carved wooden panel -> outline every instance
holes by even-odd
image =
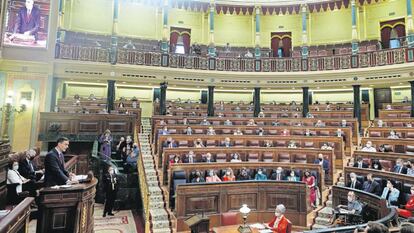
[[[95,132],[99,131],[99,122],[81,122],[83,121],[79,122],[79,132]]]
[[[218,195],[212,195],[207,196],[197,195],[198,196],[190,197],[186,198],[186,204],[187,206],[185,214],[186,216],[200,213],[201,212],[207,213],[212,212],[214,213],[219,211],[219,207],[218,202],[219,198]]]

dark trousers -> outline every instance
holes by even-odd
[[[104,209],[104,214],[108,213],[112,213],[113,207],[114,207],[114,203],[116,198],[116,191],[110,191],[106,192],[106,199]]]

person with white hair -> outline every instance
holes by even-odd
[[[286,233],[290,222],[284,215],[285,211],[286,213],[286,208],[283,204],[279,204],[278,206],[277,204],[275,211],[275,215],[271,221],[267,224],[265,226],[273,231],[273,232],[278,233]]]
[[[365,146],[361,149],[361,151],[368,152],[375,152],[377,151],[375,147],[372,146],[372,142],[371,141],[367,141]]]

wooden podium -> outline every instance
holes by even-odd
[[[184,221],[189,227],[191,231],[191,233],[209,233],[209,217],[205,216],[206,217],[198,215],[193,215],[193,216],[189,218]]]
[[[94,201],[96,190],[97,179],[93,178],[90,182],[74,185],[70,186],[72,187],[55,189],[48,187],[40,190],[39,201],[38,206],[39,210],[39,214],[36,233],[93,233],[93,229],[94,223],[93,219],[94,207]]]

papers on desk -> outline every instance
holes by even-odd
[[[273,233],[273,231],[269,229],[262,229],[264,230],[259,230],[259,233]]]
[[[248,225],[252,228],[255,228],[260,230],[261,229],[265,229],[266,228],[263,224],[259,223],[256,223]]]
[[[87,175],[76,175],[75,177],[75,181],[76,179],[78,181],[87,179]]]

